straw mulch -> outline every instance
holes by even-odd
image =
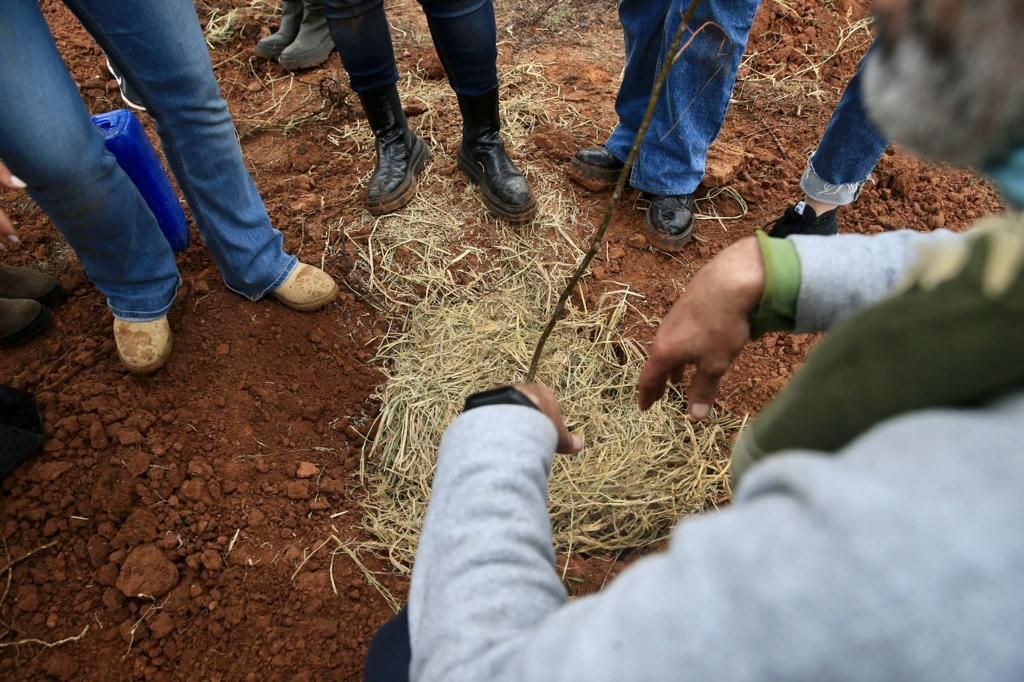
[[[373,438],[364,449],[361,473],[368,490],[363,524],[373,540],[363,547],[388,557],[398,571],[411,568],[420,526],[429,498],[437,445],[445,428],[458,415],[467,394],[522,379],[539,334],[592,229],[559,168],[541,162],[525,166],[541,206],[539,220],[515,231],[485,219],[476,191],[451,172],[453,145],[434,141],[434,160],[423,178],[418,198],[401,212],[366,225],[341,227],[335,245],[348,241],[357,261],[348,279],[366,284],[369,298],[393,316],[395,330],[380,348],[376,361],[385,368],[387,380],[378,392],[382,407]],[[596,305],[588,307],[584,296],[577,296],[551,340],[538,379],[552,387],[561,400],[568,424],[588,443],[582,455],[556,457],[550,481],[550,506],[556,545],[560,553],[612,552],[645,547],[663,540],[678,518],[713,506],[728,498],[727,459],[729,444],[741,421],[728,415],[699,425],[685,419],[685,406],[678,394],[644,414],[636,407],[635,386],[645,354],[641,344],[624,334],[624,319],[644,320],[633,304],[642,297],[628,288],[604,282]],[[534,126],[542,122],[569,129],[588,126],[560,101],[536,66],[518,65],[502,73],[510,95],[503,104],[507,134],[514,156]],[[412,81],[406,85],[429,109],[416,124],[420,133],[445,139],[433,112],[450,109],[441,84]]]

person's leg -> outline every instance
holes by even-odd
[[[168,160],[192,210],[192,214],[229,287],[254,301],[282,286],[296,268],[297,260],[283,251],[283,237],[271,224],[262,201],[244,164],[232,120],[215,79],[203,34],[191,0],[164,0],[157,2],[133,0],[111,3],[104,0],[65,0],[116,66],[132,82],[149,113],[154,117]]]
[[[868,116],[863,103],[861,89],[861,78],[866,55],[835,109],[817,149],[810,159],[800,184],[807,198],[818,203],[819,207],[848,205],[855,200],[889,143]]]
[[[28,184],[28,192],[53,221],[75,251],[92,281],[105,296],[114,315],[121,320],[148,321],[161,318],[171,305],[179,279],[173,255],[144,199],[105,147],[102,135],[92,124],[75,85],[63,63],[36,2],[29,0],[12,0],[0,14],[0,139],[0,156],[12,172]]]
[[[364,668],[364,682],[408,682],[411,659],[411,648],[407,608],[402,610],[383,625],[374,636],[369,648]]]
[[[622,80],[615,104],[619,122],[604,145],[621,164],[626,160],[642,122],[659,67],[664,39],[666,15],[675,4],[672,0],[620,0],[618,9],[624,37],[625,63]]]
[[[631,179],[633,187],[656,196],[679,196],[693,193],[703,178],[708,148],[721,129],[753,19],[760,0],[705,0],[698,5],[694,19],[690,23],[690,33],[684,34],[684,43],[691,41],[672,67],[657,105],[651,126],[641,146]],[[678,56],[666,54],[689,2],[685,0],[673,0],[665,18],[661,45],[655,73],[661,68],[665,59],[674,59]]]
[[[345,69],[349,75],[351,87],[359,96],[376,141],[377,164],[367,186],[367,211],[376,216],[396,211],[407,205],[415,195],[418,176],[429,158],[429,151],[424,141],[410,131],[396,85],[399,77],[394,55],[390,32],[382,0],[326,0],[325,6],[328,25]]]
[[[838,209],[855,201],[868,177],[887,147],[888,142],[867,115],[863,105],[861,91],[861,75],[866,55],[835,109],[823,136],[815,152],[809,160],[801,180],[801,187],[805,194],[804,199],[789,207],[770,229],[771,236],[782,238],[795,234],[807,234],[827,236],[839,234]]]
[[[508,157],[501,134],[497,67],[496,24],[492,0],[419,0],[426,14],[436,50],[447,72],[450,83],[457,96],[463,120],[463,136],[458,155],[458,165],[474,183],[479,184],[484,203],[491,212],[511,222],[526,222],[536,215],[536,203],[525,177]]]

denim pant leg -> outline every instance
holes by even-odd
[[[283,251],[283,236],[272,226],[261,198],[245,166],[231,117],[214,76],[207,47],[192,0],[120,0],[64,0],[135,88],[150,114],[154,117],[167,158],[192,211],[193,217],[229,288],[255,301],[284,282],[296,265],[296,259]]]
[[[365,93],[380,87],[394,85],[399,79],[390,30],[382,0],[325,0],[325,9],[329,29],[344,67],[349,76],[352,89],[358,93]]]
[[[104,294],[116,318],[144,321],[159,318],[171,306],[179,279],[172,253],[142,195],[106,149],[102,136],[92,124],[72,78],[67,71],[37,4],[34,0],[8,0],[0,14],[0,159],[28,185],[29,195],[39,204],[71,245],[93,283]]]
[[[623,30],[625,54],[625,67],[615,106],[620,121],[604,144],[619,161],[625,162],[633,145],[644,116],[659,67],[664,31],[665,18],[672,0],[620,0],[618,10]]]
[[[808,198],[825,203],[842,206],[853,202],[889,144],[867,114],[862,101],[862,73],[865,62],[874,49],[874,45],[861,62],[855,75],[848,85],[834,112],[817,149],[810,160],[801,181],[801,187]]]
[[[722,126],[750,29],[760,0],[704,0],[698,7],[690,28],[699,32],[678,58],[667,79],[650,128],[642,143],[630,183],[637,189],[657,195],[680,195],[694,192],[704,176],[707,152]],[[674,0],[665,19],[660,56],[657,68],[661,68],[664,59],[677,57],[667,53],[689,1]],[[693,34],[684,34],[684,45]]]
[[[448,75],[451,86],[457,94],[465,96],[478,96],[494,92],[498,87],[497,66],[496,26],[493,0],[419,0],[425,12],[435,47]]]

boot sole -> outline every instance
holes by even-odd
[[[422,137],[415,136],[415,142],[410,156],[409,171],[406,176],[397,188],[383,197],[372,199],[368,198],[366,205],[368,211],[371,215],[378,216],[396,212],[408,205],[414,199],[418,183],[418,177],[431,157],[430,151]]]
[[[528,204],[517,206],[506,203],[492,193],[484,180],[484,175],[478,164],[465,157],[461,146],[457,158],[457,165],[480,190],[482,199],[485,205],[492,213],[505,220],[512,223],[525,223],[534,219],[537,212],[537,202],[531,194]]]
[[[684,250],[685,246],[691,239],[693,235],[695,221],[691,220],[687,230],[683,234],[676,236],[669,236],[659,231],[655,230],[650,221],[649,214],[645,218],[644,226],[646,239],[651,246],[659,250],[671,253],[679,252]]]
[[[329,57],[335,46],[332,40],[328,37],[325,41],[315,48],[311,48],[297,55],[286,55],[282,52],[278,59],[280,65],[288,71],[294,71],[316,67],[324,63]]]
[[[27,325],[17,332],[12,335],[6,337],[0,338],[0,348],[7,348],[22,345],[39,336],[46,331],[49,326],[52,314],[48,307],[44,306],[33,320]]]
[[[617,183],[621,171],[617,170],[614,171],[585,163],[573,158],[570,164],[569,175],[572,180],[586,189],[595,192],[602,192],[613,188]]]

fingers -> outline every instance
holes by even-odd
[[[4,212],[0,209],[0,250],[6,250],[8,244],[16,244],[20,241],[17,236],[13,225]]]
[[[21,179],[13,175],[2,161],[0,161],[0,185],[3,185],[12,189],[24,189],[28,186]]]
[[[530,384],[528,385],[518,385],[514,387],[528,397],[552,422],[556,428],[558,435],[558,440],[555,451],[562,454],[576,454],[584,448],[584,442],[580,437],[570,432],[564,423],[559,404],[553,393],[545,386],[538,384]]]
[[[699,420],[705,419],[708,415],[717,395],[720,382],[730,364],[728,360],[717,359],[700,364],[691,379],[687,391],[689,413],[692,418]]]
[[[670,372],[664,369],[657,363],[649,359],[642,368],[638,383],[638,399],[641,410],[646,411],[664,396]]]

